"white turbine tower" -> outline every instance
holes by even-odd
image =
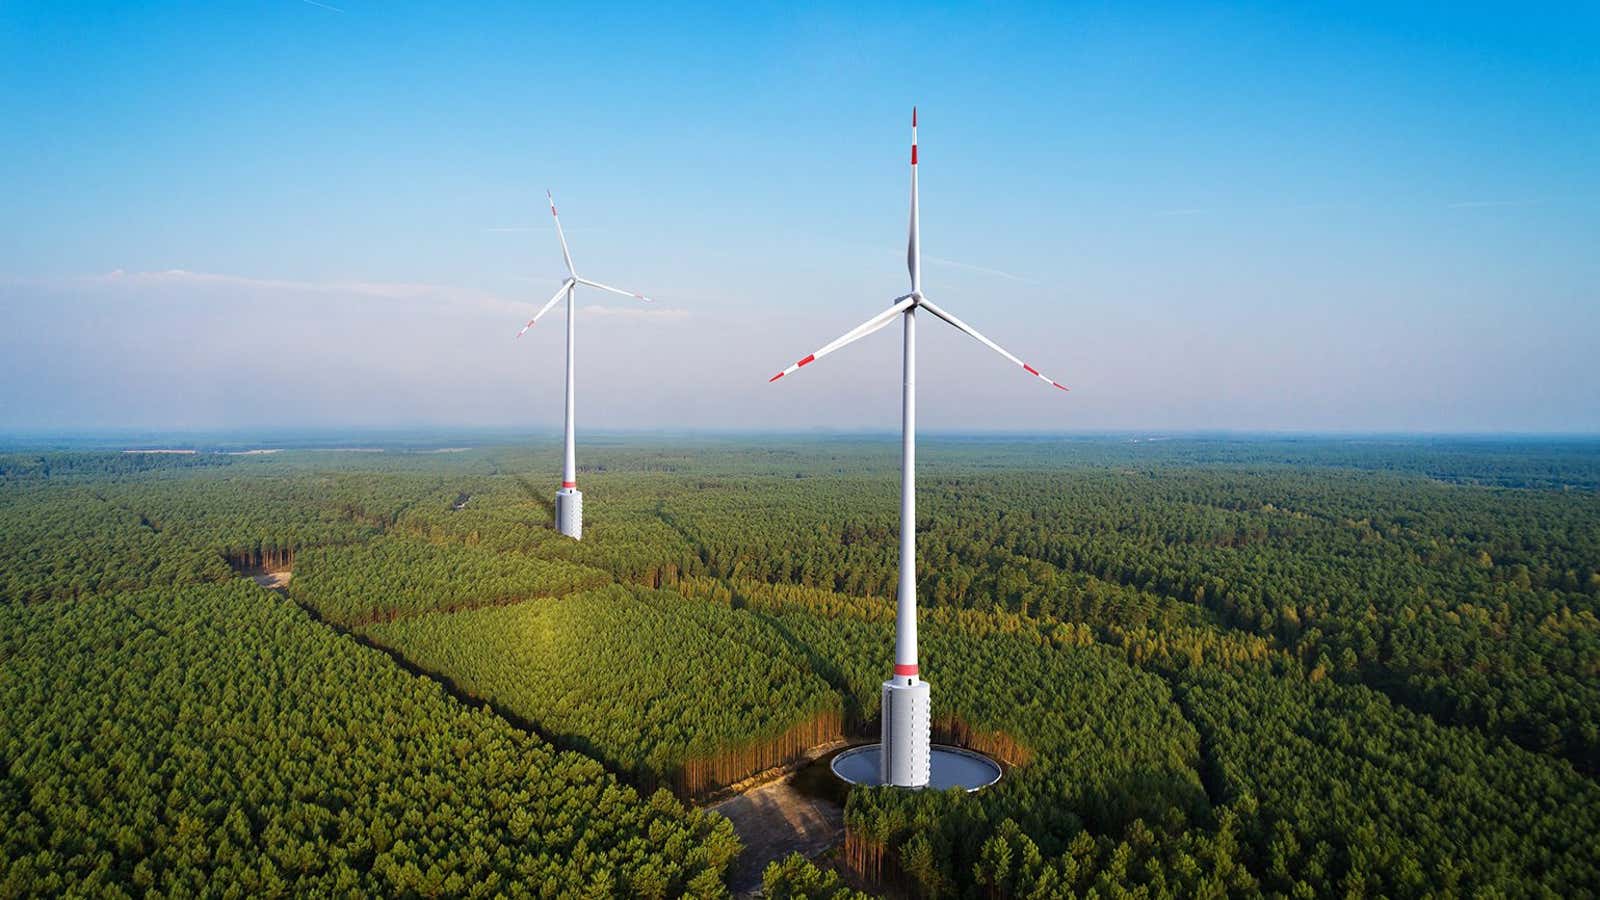
[[[562,534],[581,541],[582,534],[582,495],[576,485],[574,420],[575,416],[575,289],[579,284],[649,302],[650,298],[637,293],[623,290],[577,276],[552,196],[546,191],[569,276],[555,294],[526,324],[517,334],[518,339],[565,296],[566,302],[566,354],[564,455],[562,484],[556,495],[556,526]]]
[[[895,298],[887,309],[769,379],[773,382],[851,343],[890,325],[898,315],[904,322],[904,358],[902,440],[902,478],[899,573],[893,677],[884,683],[882,697],[882,744],[880,750],[880,783],[913,787],[927,785],[930,772],[930,713],[929,684],[919,678],[917,647],[915,542],[916,526],[914,472],[915,450],[915,327],[919,307],[975,339],[1044,382],[1065,391],[1064,386],[1048,378],[954,316],[925,299],[921,289],[917,167],[916,109],[912,121],[910,222],[907,260],[911,286],[910,293]]]

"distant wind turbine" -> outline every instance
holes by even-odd
[[[569,275],[553,297],[536,313],[516,335],[518,339],[564,297],[566,301],[566,351],[564,455],[562,484],[556,495],[556,526],[562,534],[580,541],[582,534],[582,495],[576,485],[575,454],[575,385],[574,381],[575,323],[575,287],[580,284],[601,290],[632,297],[645,302],[653,302],[648,297],[577,276],[552,196],[547,189],[547,195]]]
[[[893,677],[883,684],[881,725],[880,776],[882,784],[919,787],[929,783],[931,714],[928,683],[919,679],[917,647],[915,537],[916,526],[914,472],[915,448],[915,310],[921,308],[982,343],[1033,376],[1063,391],[1068,390],[925,298],[921,290],[917,163],[917,115],[914,107],[912,126],[910,223],[907,260],[912,291],[893,300],[892,306],[770,378],[773,382],[849,344],[888,326],[899,315],[904,323],[901,514],[899,576]]]

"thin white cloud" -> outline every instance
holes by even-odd
[[[451,305],[471,306],[499,313],[523,311],[532,301],[513,301],[491,292],[473,288],[420,282],[387,282],[348,280],[314,281],[266,278],[220,273],[201,272],[175,268],[158,271],[130,272],[120,269],[108,273],[68,279],[72,283],[110,288],[164,287],[185,288],[220,287],[311,294],[358,296],[397,300],[427,301]]]
[[[1040,284],[1036,280],[1000,270],[957,261],[927,254],[923,254],[923,259],[936,264],[998,277],[1027,284]]]
[[[646,306],[627,306],[583,305],[580,308],[581,315],[620,319],[638,319],[679,320],[689,317],[689,311],[677,308]]]
[[[344,13],[343,9],[320,2],[317,0],[302,0],[304,3],[338,13]]]
[[[166,287],[187,288],[222,287],[308,294],[357,296],[396,300],[405,300],[474,307],[498,313],[521,315],[543,302],[543,298],[511,300],[491,292],[471,288],[420,282],[388,282],[335,280],[315,281],[264,278],[218,273],[200,272],[175,268],[158,271],[130,272],[120,269],[108,273],[69,279],[71,283],[110,288]],[[635,319],[674,320],[686,318],[691,314],[685,309],[656,306],[614,306],[583,304],[583,315],[622,320]]]

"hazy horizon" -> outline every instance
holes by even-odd
[[[891,328],[773,385],[769,375],[862,321],[903,291],[909,108],[920,105],[924,288],[930,298],[1073,390],[1061,395],[926,315],[919,330],[919,423],[924,433],[1082,434],[1111,432],[1586,436],[1600,432],[1600,259],[1592,250],[1600,225],[1598,10],[1450,9],[1376,4],[1334,9],[1152,7],[1139,13],[1049,5],[745,10],[737,21],[710,8],[536,9],[498,2],[461,10],[285,0],[249,9],[9,4],[0,15],[8,202],[0,217],[0,434],[494,428],[539,433],[561,427],[563,348],[559,310],[515,342],[516,330],[556,287],[563,266],[542,193],[553,188],[580,273],[658,298],[652,307],[593,291],[578,295],[578,433],[887,433],[899,427],[900,335]]]
[[[284,449],[327,449],[324,445],[365,441],[380,445],[416,445],[424,447],[466,441],[460,449],[510,446],[520,442],[560,442],[560,428],[421,426],[396,425],[353,428],[288,426],[182,430],[151,428],[62,430],[0,429],[0,450],[96,445],[133,447],[280,446]],[[923,441],[1035,442],[1048,441],[1174,441],[1265,442],[1276,441],[1405,443],[1409,442],[1486,443],[1518,442],[1581,443],[1600,442],[1600,432],[1526,432],[1188,429],[1087,429],[1050,431],[918,429]],[[731,428],[594,429],[584,433],[591,439],[609,442],[616,439],[689,443],[760,438],[899,442],[900,434],[897,429]]]

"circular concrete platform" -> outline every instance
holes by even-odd
[[[935,745],[930,749],[930,779],[927,787],[938,790],[958,787],[970,792],[989,786],[1001,779],[1002,769],[998,763],[979,753],[951,746]],[[869,744],[848,749],[837,754],[831,762],[831,768],[835,775],[848,783],[872,786],[880,785],[880,744]]]

